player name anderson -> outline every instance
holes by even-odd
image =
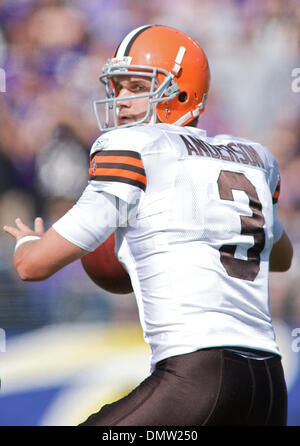
[[[180,136],[186,147],[189,155],[203,156],[208,157],[241,163],[259,167],[264,168],[264,164],[262,160],[257,152],[251,145],[231,142],[227,144],[212,145],[199,139],[195,137],[180,135]]]

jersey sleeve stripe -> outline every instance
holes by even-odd
[[[129,184],[134,185],[144,190],[145,190],[147,182],[144,166],[140,155],[138,152],[127,150],[108,150],[95,153],[91,160],[89,172],[90,175],[89,180],[104,181],[126,182]]]
[[[146,176],[133,171],[128,170],[124,169],[106,168],[97,168],[95,171],[94,176],[105,176],[105,175],[109,176],[124,177],[139,181],[146,185]]]
[[[117,182],[126,183],[137,187],[145,191],[146,187],[146,184],[144,183],[128,177],[124,177],[120,176],[120,177],[113,175],[114,176],[104,175],[97,175],[90,178],[91,180],[102,181],[106,181]]]
[[[106,157],[99,155],[98,155],[92,159],[98,164],[99,163],[124,163],[124,164],[136,166],[142,168],[144,167],[141,159],[138,159],[126,156],[106,156]]]
[[[115,156],[120,157],[127,156],[132,158],[141,159],[141,155],[138,152],[129,150],[103,150],[93,153],[91,156],[92,160],[97,154],[97,156],[101,156],[105,157],[110,156]]]
[[[279,178],[275,191],[272,198],[273,200],[273,204],[275,204],[279,201],[278,200],[280,193],[280,185],[281,181],[280,178]]]
[[[97,163],[96,165],[95,174],[97,174],[97,170],[102,169],[116,169],[129,170],[140,174],[144,176],[145,176],[145,172],[144,168],[135,166],[130,164],[118,163]]]

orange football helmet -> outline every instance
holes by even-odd
[[[105,99],[94,101],[94,108],[98,124],[101,131],[107,131],[115,128],[126,127],[145,123],[152,114],[151,123],[157,122],[168,123],[182,126],[186,125],[198,116],[204,111],[210,80],[210,71],[206,55],[198,43],[188,35],[171,27],[160,25],[146,25],[133,30],[125,36],[115,51],[114,55],[104,66],[100,80],[105,86]],[[151,87],[150,92],[118,98],[118,91],[113,77],[123,75],[145,76],[151,78]],[[148,107],[144,117],[137,122],[120,125],[118,119],[118,105],[122,100],[135,99],[148,96]],[[103,123],[98,109],[100,105],[104,106]]]

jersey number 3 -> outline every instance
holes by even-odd
[[[227,200],[234,201],[232,190],[240,190],[245,192],[249,199],[249,206],[253,213],[252,217],[240,215],[241,225],[241,235],[250,235],[254,237],[254,245],[247,250],[247,260],[238,259],[234,257],[237,245],[222,245],[219,250],[220,252],[220,260],[226,271],[229,276],[245,280],[254,281],[260,269],[260,254],[264,248],[265,244],[265,235],[263,227],[265,221],[262,212],[262,205],[258,197],[255,187],[246,177],[243,173],[221,170],[218,180],[219,195],[222,200]]]

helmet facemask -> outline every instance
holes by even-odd
[[[160,68],[138,65],[122,64],[114,59],[109,59],[103,69],[102,74],[99,79],[104,85],[105,89],[105,99],[98,100],[94,101],[94,109],[98,125],[101,132],[112,130],[118,128],[128,127],[146,123],[149,123],[149,117],[151,123],[157,122],[156,107],[158,103],[173,99],[179,94],[179,86],[173,81],[174,76],[172,73]],[[151,86],[149,92],[120,97],[118,97],[118,91],[113,78],[119,76],[125,76],[146,77],[151,79]],[[148,102],[147,109],[144,116],[140,120],[124,124],[120,124],[118,117],[119,111],[119,104],[123,101],[140,99],[138,98],[148,98]],[[102,112],[99,108],[102,107]],[[101,115],[104,116],[101,120]]]

